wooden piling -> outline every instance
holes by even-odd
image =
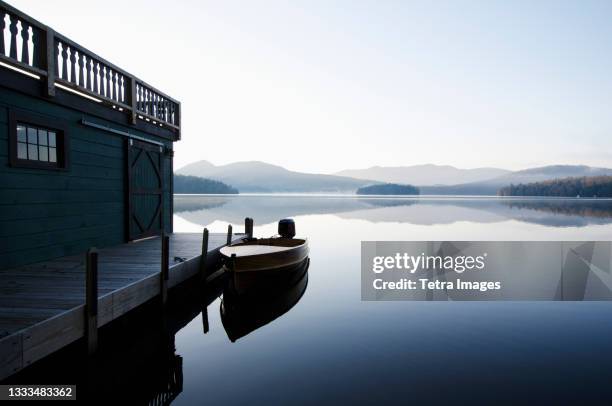
[[[206,261],[207,263],[208,250],[209,232],[207,228],[204,228],[203,232],[202,241],[201,255],[200,264],[200,277],[202,282],[205,283],[206,281],[207,274]]]
[[[229,247],[231,245],[232,235],[232,226],[230,223],[228,226],[227,236],[227,240],[226,243]]]
[[[167,290],[169,275],[169,236],[165,235],[162,235],[161,269],[160,276],[160,280],[161,294],[162,304],[165,305],[167,301]]]
[[[86,334],[88,353],[90,355],[94,354],[97,350],[98,344],[98,327],[97,323],[98,305],[98,252],[96,248],[90,248],[86,254],[86,303],[85,307],[86,327]]]
[[[254,222],[252,218],[246,217],[245,220],[245,231],[246,237],[250,239],[253,238],[253,230]]]

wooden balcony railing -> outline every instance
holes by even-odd
[[[131,121],[134,125],[138,119],[157,125],[173,129],[178,136],[180,132],[180,103],[152,86],[112,64],[104,59],[2,1],[0,2],[0,61],[35,75],[46,81],[46,96],[54,97],[57,84],[100,101],[131,116]]]

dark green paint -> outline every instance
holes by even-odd
[[[82,118],[164,144],[167,149],[172,149],[172,142],[130,127],[86,115],[78,111],[0,87],[0,190],[0,268],[12,267],[62,256],[82,253],[92,246],[102,247],[126,242],[127,204],[127,141],[124,137],[80,124]],[[69,148],[69,168],[65,171],[53,171],[41,169],[14,168],[9,165],[8,154],[8,115],[10,109],[17,109],[41,116],[51,121],[61,122],[66,128],[70,139]],[[163,216],[166,232],[172,232],[172,197],[170,188],[172,176],[171,156],[163,155]],[[153,209],[150,202],[142,201],[134,210],[142,210],[144,218]],[[150,175],[144,169],[140,176],[147,182]]]

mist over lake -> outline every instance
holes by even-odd
[[[318,216],[320,222],[330,221],[329,216],[335,217],[334,221],[342,220],[345,225],[358,223],[369,227],[355,236],[364,239],[373,239],[373,235],[395,235],[403,239],[424,240],[426,236],[438,236],[432,239],[475,239],[458,233],[471,231],[480,234],[480,239],[521,239],[528,236],[540,236],[544,239],[584,239],[609,238],[612,224],[612,200],[604,199],[503,198],[459,197],[370,197],[343,195],[247,195],[233,196],[175,195],[174,207],[176,214],[177,230],[192,231],[201,227],[225,222],[241,226],[245,216],[254,217],[257,227],[274,228],[279,218],[294,217],[298,223],[301,216],[307,216],[307,223],[315,220],[311,216]],[[413,234],[415,227],[426,234],[422,236]],[[411,233],[402,236],[403,231]],[[426,229],[420,226],[433,226]]]

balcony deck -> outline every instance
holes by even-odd
[[[180,139],[180,102],[176,100],[137,77],[127,72],[82,46],[6,3],[0,0],[0,67],[0,83],[4,86],[83,111],[174,140]]]

